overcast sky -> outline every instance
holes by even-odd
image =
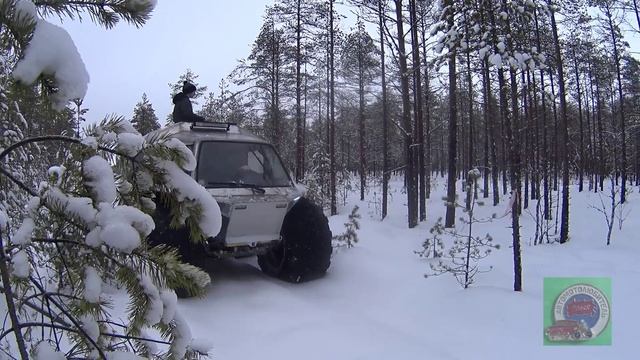
[[[124,22],[109,30],[99,27],[87,19],[82,22],[65,20],[62,25],[71,35],[83,59],[91,78],[83,106],[89,108],[87,119],[92,122],[102,119],[106,114],[115,113],[131,118],[136,103],[140,101],[143,93],[147,93],[161,123],[172,110],[169,83],[176,82],[181,74],[189,67],[198,75],[198,84],[208,86],[210,91],[216,91],[219,81],[233,69],[239,59],[249,54],[251,44],[258,34],[266,5],[271,4],[274,0],[159,0],[150,20],[142,27],[138,29]]]

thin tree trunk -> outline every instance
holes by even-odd
[[[408,224],[409,228],[413,228],[417,225],[418,221],[417,185],[415,181],[415,164],[414,147],[412,145],[413,136],[412,135],[411,112],[409,93],[409,77],[407,64],[405,46],[403,23],[402,4],[402,0],[394,0],[396,7],[396,22],[398,37],[398,52],[400,68],[402,100],[402,110],[406,163],[405,179],[407,186]]]
[[[627,165],[626,138],[625,110],[624,105],[623,86],[621,77],[620,56],[617,41],[618,41],[612,19],[611,10],[607,2],[605,9],[605,13],[607,17],[611,36],[614,54],[614,60],[616,71],[618,86],[617,88],[620,105],[620,120],[621,142],[621,166],[620,164],[621,172],[621,189],[620,193],[621,203],[624,204],[626,200]]]
[[[582,98],[578,63],[577,56],[574,48],[573,50],[576,87],[577,91],[578,111],[579,118],[580,136],[579,145],[580,149],[579,174],[579,192],[583,192],[584,170],[585,162],[584,139],[583,119],[582,108]]]
[[[378,5],[379,25],[381,53],[381,66],[382,88],[382,100],[383,122],[383,156],[382,195],[382,220],[387,216],[388,198],[389,168],[388,149],[389,138],[388,140],[388,125],[389,119],[387,105],[386,73],[385,62],[384,22],[384,15],[383,2],[379,0]]]
[[[360,162],[359,166],[360,178],[360,200],[364,201],[365,190],[366,186],[366,171],[367,167],[366,164],[365,141],[365,110],[364,67],[361,41],[361,37],[359,34],[358,39],[359,44],[358,65],[359,79],[358,77],[359,93],[359,124],[358,128],[359,142],[359,152]]]
[[[414,141],[417,145],[417,162],[418,170],[415,177],[419,177],[418,192],[419,204],[419,220],[422,221],[426,220],[426,192],[425,169],[424,136],[424,124],[422,94],[422,85],[420,64],[420,50],[418,34],[418,24],[416,8],[416,0],[410,0],[409,4],[410,6],[411,29],[412,37],[412,56],[413,66],[414,88]]]
[[[569,140],[568,133],[568,124],[564,77],[563,64],[555,17],[555,13],[552,9],[551,14],[551,20],[552,30],[555,48],[555,55],[557,63],[560,106],[560,115],[561,125],[560,123],[561,138],[560,142],[562,159],[562,176],[563,184],[562,197],[561,224],[560,243],[564,243],[568,241],[569,231],[569,163],[568,144]],[[551,5],[551,0],[549,0],[549,5]]]
[[[425,192],[424,197],[429,199],[431,190],[431,173],[432,169],[431,148],[431,118],[430,114],[431,110],[430,101],[430,80],[429,65],[426,58],[427,49],[426,46],[427,41],[425,21],[425,16],[422,14],[420,23],[421,27],[422,48],[424,56],[422,58],[424,70],[424,114],[424,121],[426,128],[426,140],[423,132],[422,136],[424,141],[422,141],[424,150],[422,155],[424,159],[424,174],[421,173],[421,177],[423,176],[425,180],[424,188]]]
[[[551,220],[551,214],[549,180],[548,169],[549,171],[549,159],[547,125],[546,96],[545,83],[544,70],[540,68],[541,99],[542,125],[543,135],[542,133],[543,141],[543,146],[542,144],[543,154],[542,174],[543,182],[543,198],[544,206],[543,211],[545,220]],[[536,44],[539,50],[541,47],[540,34],[537,11],[534,14],[535,25],[536,29]]]
[[[302,83],[301,78],[301,64],[302,60],[301,55],[301,0],[297,0],[296,5],[296,66],[296,170],[295,174],[297,183],[304,178],[303,167],[304,156],[303,135],[302,105],[301,102]]]
[[[336,172],[335,149],[335,94],[334,63],[334,39],[335,35],[334,26],[334,0],[329,0],[329,9],[330,13],[329,18],[330,56],[329,54],[330,60],[329,64],[330,72],[330,96],[329,94],[330,102],[330,131],[329,135],[330,141],[329,140],[330,152],[330,171],[331,193],[331,215],[337,215],[336,190]]]
[[[449,129],[448,162],[447,200],[445,220],[445,227],[448,228],[454,227],[455,223],[455,216],[457,165],[457,100],[456,77],[456,53],[455,49],[450,49],[449,61]]]

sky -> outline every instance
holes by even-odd
[[[90,75],[90,84],[82,107],[90,109],[85,118],[90,122],[95,122],[112,113],[131,118],[135,106],[146,92],[162,124],[172,110],[169,83],[175,83],[188,67],[199,76],[198,84],[208,86],[208,91],[217,92],[218,82],[233,70],[238,60],[249,55],[251,44],[258,34],[265,8],[274,0],[160,0],[148,22],[141,29],[122,21],[115,28],[107,30],[92,23],[88,17],[82,22],[65,19],[61,24],[71,35]]]

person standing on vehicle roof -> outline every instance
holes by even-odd
[[[182,91],[174,96],[173,99],[174,108],[173,113],[173,119],[174,123],[186,122],[207,121],[203,117],[193,113],[192,106],[190,99],[194,97],[196,93],[196,89],[195,85],[187,81],[184,81]]]

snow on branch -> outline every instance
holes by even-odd
[[[54,76],[57,91],[53,96],[54,105],[59,109],[63,108],[70,99],[84,98],[88,88],[89,76],[84,63],[73,41],[67,31],[40,18],[37,13],[34,3],[27,0],[21,0],[16,3],[16,16],[29,16],[36,24],[34,33],[23,54],[22,58],[18,63],[13,72],[13,77],[17,80],[26,84],[32,84],[42,75]]]

